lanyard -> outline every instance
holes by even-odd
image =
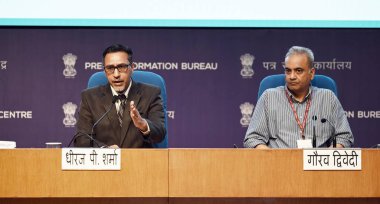
[[[300,131],[302,139],[305,139],[304,131],[306,126],[306,122],[307,118],[311,103],[311,92],[308,99],[306,108],[302,125],[297,114],[296,110],[295,110],[293,102],[290,97],[285,87],[285,93],[287,97],[293,111],[294,116],[300,129]]]

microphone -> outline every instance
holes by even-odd
[[[93,136],[93,132],[96,125],[109,113],[113,106],[114,103],[115,105],[115,103],[119,98],[119,96],[113,96],[112,100],[112,104],[106,112],[96,121],[92,127],[91,134],[91,136]]]
[[[95,144],[99,147],[103,147],[99,145],[100,142],[93,138],[94,134],[93,135],[94,129],[99,122],[110,112],[113,106],[118,99],[119,101],[119,96],[113,96],[112,100],[112,104],[106,112],[96,121],[92,127],[91,131],[91,135],[88,134],[80,131],[74,135],[68,146],[69,147],[76,138],[83,136],[87,136],[91,141],[91,142],[95,142]]]
[[[78,132],[75,134],[67,147],[71,147],[70,146],[75,139],[79,137],[85,136],[87,137],[99,147],[102,148],[106,146],[100,146],[99,143],[102,143],[92,137],[88,134],[84,132],[78,131],[80,132]]]
[[[330,121],[325,118],[322,118],[321,121],[323,123],[328,122],[328,124],[334,128],[334,132],[335,132],[335,128]],[[336,138],[335,134],[332,136],[333,148],[336,148]]]
[[[370,147],[371,148],[380,148],[380,144],[376,144]]]
[[[316,136],[315,127],[315,123],[314,121],[313,128],[313,133],[312,144],[313,148],[316,148]],[[317,120],[317,116],[314,115],[312,118],[315,122]]]
[[[316,148],[316,137],[315,130],[315,126],[313,126],[313,133],[312,144],[313,148]]]

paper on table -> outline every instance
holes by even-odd
[[[0,149],[11,149],[16,148],[16,142],[14,141],[0,141]]]

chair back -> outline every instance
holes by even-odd
[[[270,75],[264,78],[260,83],[258,94],[258,100],[262,94],[266,89],[271,88],[275,88],[279,86],[284,86],[285,84],[285,74],[279,74],[275,75]],[[323,88],[331,90],[338,98],[338,93],[337,86],[334,80],[331,78],[327,76],[323,75],[315,75],[313,80],[311,81],[312,85],[319,88]]]

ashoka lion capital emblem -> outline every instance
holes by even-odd
[[[63,61],[64,61],[65,69],[63,71],[63,75],[67,78],[74,78],[74,77],[77,73],[77,72],[74,67],[77,59],[77,56],[72,54],[73,53],[68,53],[62,57]]]
[[[252,55],[247,53],[243,55],[241,55],[240,60],[241,60],[242,68],[240,73],[243,78],[251,78],[254,74],[254,70],[252,68],[253,63],[255,59],[256,58]]]
[[[242,104],[241,103],[240,108],[242,116],[242,118],[240,120],[240,124],[244,127],[248,127],[249,124],[251,119],[252,114],[254,107],[254,105],[248,102],[246,102]]]
[[[77,105],[71,102],[67,102],[62,106],[65,116],[65,118],[63,120],[63,124],[67,127],[74,127],[77,121],[75,117],[74,117],[77,107]]]

